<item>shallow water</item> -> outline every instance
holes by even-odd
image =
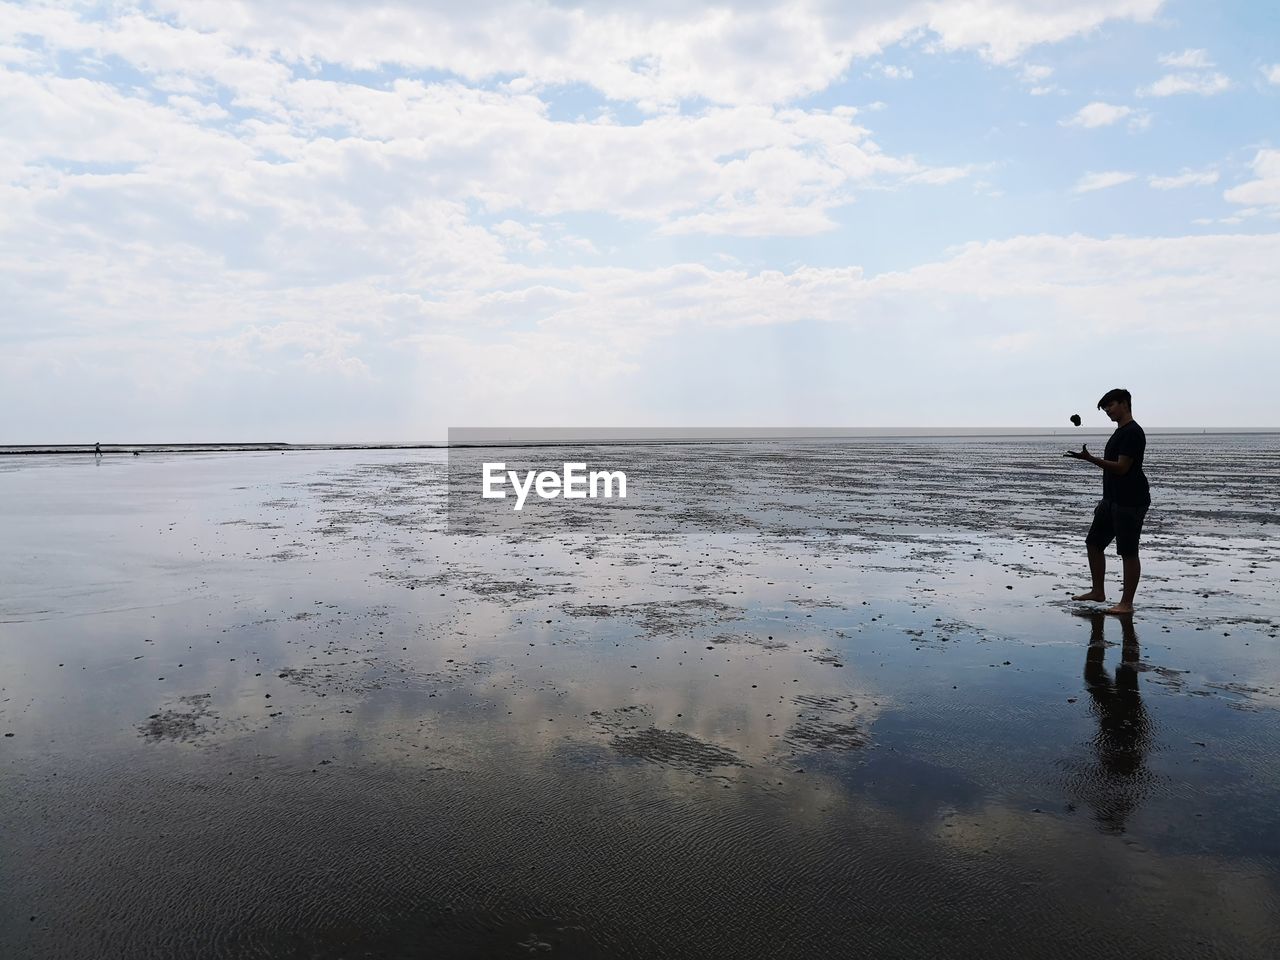
[[[1152,438],[1147,461],[1156,500],[1144,536],[1144,579],[1132,628],[1065,599],[1085,586],[1081,542],[1100,483],[1095,469],[1059,458],[1062,437],[679,448],[658,457],[666,479],[720,477],[684,488],[667,512],[575,531],[537,518],[495,536],[448,524],[444,451],[335,451],[45,459],[0,464],[0,881],[0,957],[767,956],[1270,956],[1280,954],[1280,678],[1274,584],[1280,436]]]

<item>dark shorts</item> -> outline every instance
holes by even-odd
[[[1145,508],[1123,506],[1107,500],[1101,500],[1096,507],[1092,524],[1086,539],[1087,544],[1105,549],[1115,539],[1118,554],[1122,557],[1136,557],[1139,552],[1139,539],[1146,512]]]

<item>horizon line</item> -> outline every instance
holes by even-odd
[[[451,428],[470,435],[465,439],[295,442],[277,441],[210,441],[0,444],[0,456],[16,455],[93,453],[96,446],[106,453],[142,451],[165,452],[271,452],[341,450],[431,449],[517,445],[573,445],[604,443],[690,443],[893,438],[1032,436],[1088,436],[1111,432],[1102,425],[1074,427],[874,427],[848,428],[662,428],[659,435],[635,436],[639,433],[657,433],[659,428],[537,428],[517,427]],[[1280,433],[1280,427],[1157,427],[1143,429],[1149,435],[1240,435]],[[579,432],[578,437],[528,437],[530,433]]]

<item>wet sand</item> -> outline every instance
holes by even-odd
[[[538,521],[495,535],[448,522],[445,451],[326,451],[105,458],[23,457],[0,466],[0,957],[627,957],[1280,956],[1280,612],[1274,607],[1280,436],[1154,438],[1147,457],[1157,504],[1147,522],[1139,612],[1130,625],[1066,598],[1086,587],[1082,540],[1099,484],[1097,471],[1060,458],[1063,438],[889,440],[791,446],[679,447],[662,456],[666,477],[697,479],[667,513],[573,531]]]

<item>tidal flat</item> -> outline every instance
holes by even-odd
[[[1097,469],[1060,457],[1083,438],[1100,451],[1104,436],[1071,435],[648,447],[647,473],[684,486],[608,523],[511,518],[497,531],[450,511],[447,450],[354,450],[0,458],[0,956],[20,958],[689,957],[1280,957],[1280,552],[1280,434],[1150,436],[1146,462],[1155,501],[1146,523],[1137,616],[1125,621],[1068,598],[1088,587],[1083,540],[1101,486]],[[1119,562],[1111,555],[1110,595],[1118,596]]]

